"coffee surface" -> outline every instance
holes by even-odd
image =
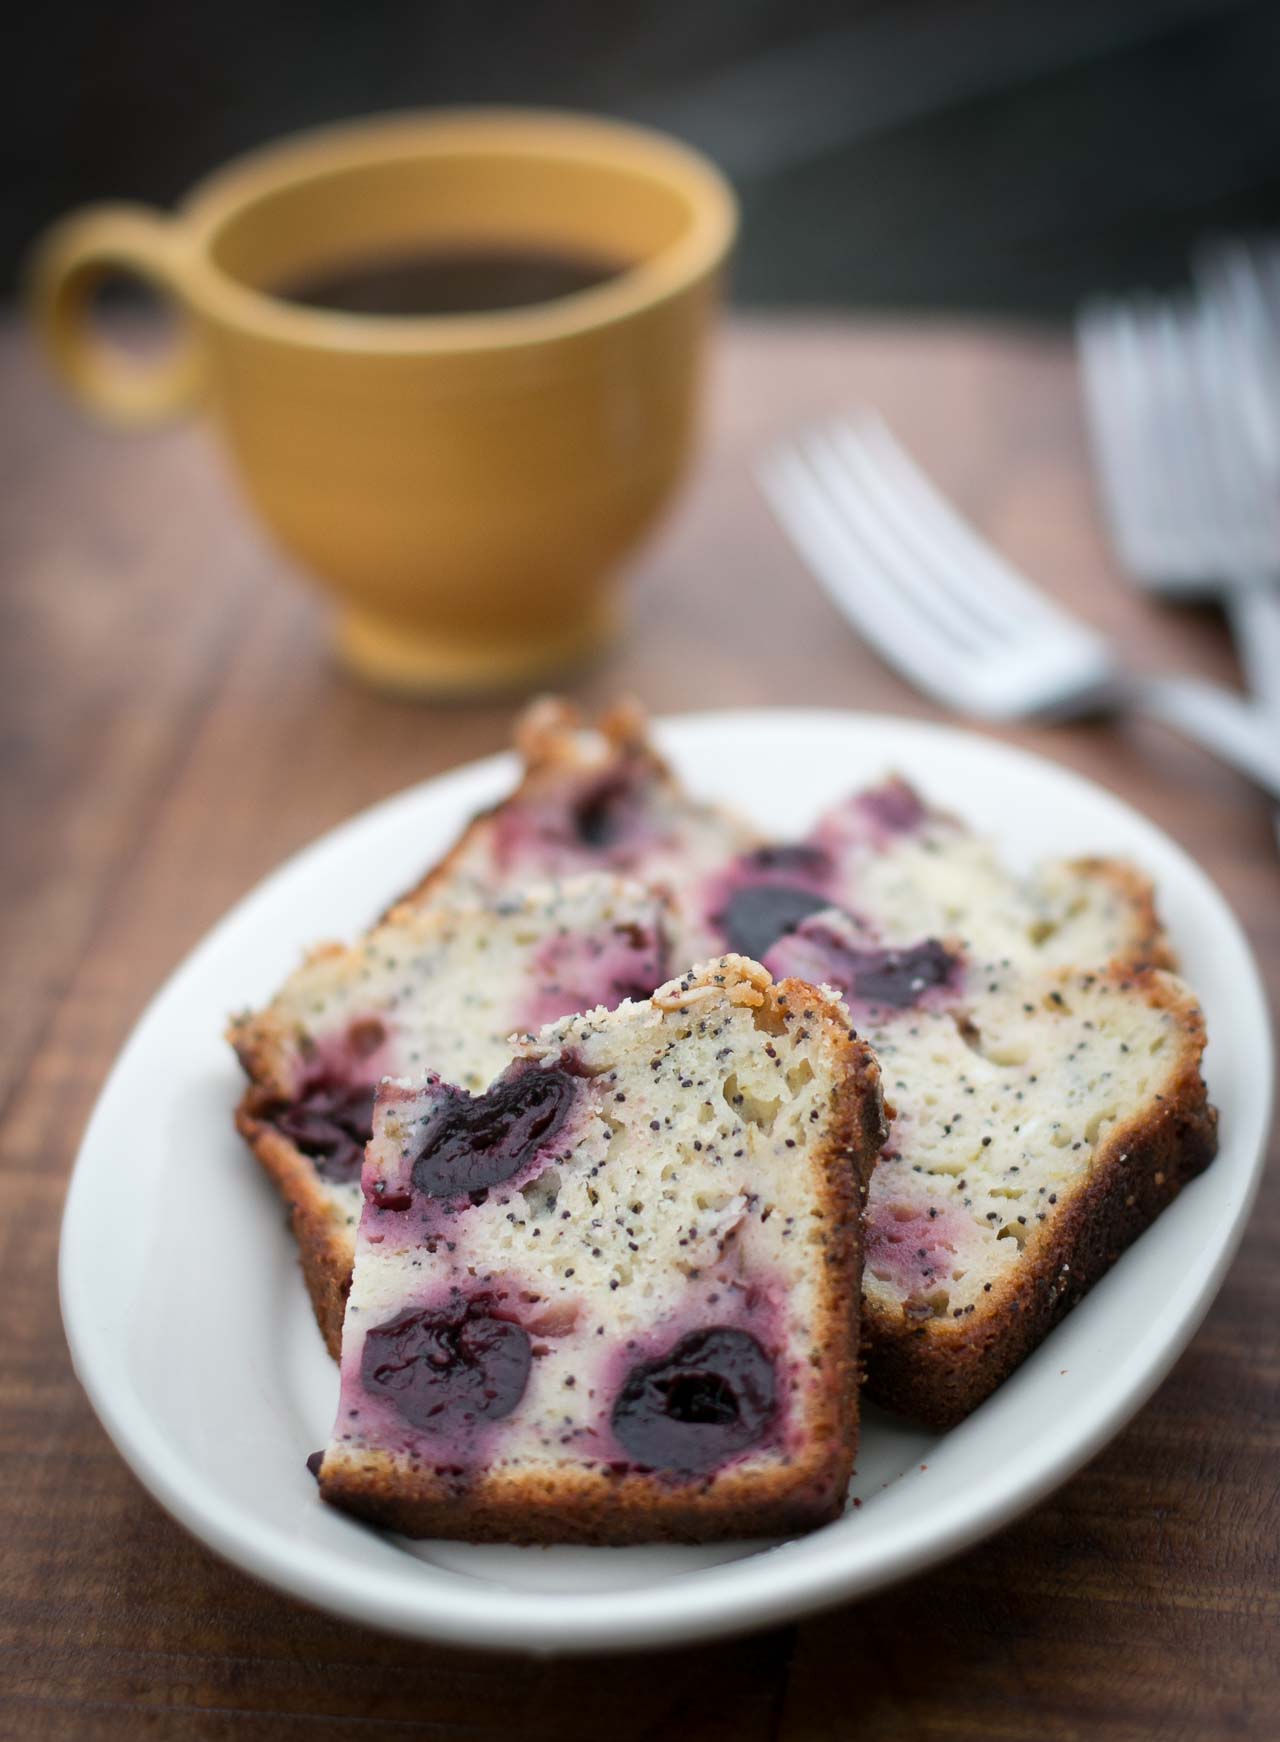
[[[335,311],[392,316],[444,315],[508,310],[547,302],[603,284],[626,270],[626,263],[581,253],[549,249],[489,246],[428,248],[365,258],[284,283],[274,294],[292,302]]]

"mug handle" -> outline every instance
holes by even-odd
[[[142,426],[163,422],[191,408],[200,398],[203,373],[199,343],[191,316],[189,247],[177,223],[141,205],[104,204],[76,213],[54,225],[39,245],[31,265],[28,294],[36,329],[51,364],[66,385],[92,412],[116,424]],[[118,272],[140,278],[178,308],[179,330],[174,346],[154,364],[133,363],[93,330],[89,306],[103,280]]]

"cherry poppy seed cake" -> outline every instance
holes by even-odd
[[[520,1044],[508,1069],[478,1097],[439,1077],[381,1084],[363,1181],[365,1201],[344,1331],[340,1409],[317,1473],[325,1500],[405,1534],[485,1540],[613,1543],[798,1532],[828,1521],[842,1509],[856,1444],[862,1201],[884,1133],[877,1065],[834,996],[730,956],[664,985],[650,1000],[567,1018]]]
[[[1052,863],[1023,878],[1009,873],[986,843],[896,779],[846,802],[824,817],[802,847],[814,901],[762,950],[772,972],[820,980],[845,994],[855,1025],[877,1054],[896,1119],[869,1192],[863,1310],[868,1394],[939,1428],[954,1425],[994,1390],[1216,1152],[1216,1118],[1200,1071],[1206,1031],[1195,998],[1176,976],[1148,880],[1124,862],[1094,859]],[[738,866],[738,889],[760,889]]]
[[[797,1533],[840,1512],[857,1443],[859,1378],[874,1401],[944,1430],[987,1399],[1216,1152],[1216,1118],[1201,1070],[1206,1026],[1162,928],[1150,879],[1124,859],[1071,857],[1013,870],[983,837],[895,774],[838,800],[801,837],[777,840],[683,785],[650,742],[641,709],[620,703],[590,727],[568,703],[542,699],[516,725],[521,772],[508,796],[471,820],[408,894],[353,946],[320,946],[265,1008],[234,1020],[230,1035],[250,1081],[236,1120],[289,1207],[316,1316],[340,1371],[340,1404],[330,1444],[312,1459],[324,1501],[401,1533],[479,1541],[617,1543]]]
[[[669,973],[665,902],[647,889],[606,876],[585,876],[458,908],[399,908],[355,945],[318,947],[265,1009],[234,1021],[229,1035],[251,1082],[237,1112],[237,1125],[289,1206],[312,1304],[330,1351],[337,1358],[361,1205],[360,1176],[372,1124],[375,1085],[383,1075],[437,1070],[468,1090],[482,1089],[510,1060],[512,1033],[535,1030],[567,1013],[648,995]]]
[[[970,1006],[949,1012],[859,1014],[893,1089],[898,1122],[870,1195],[864,1301],[869,1392],[879,1401],[943,1428],[962,1419],[998,1386],[1216,1153],[1216,1121],[1199,1068],[1206,1038],[1201,1012],[1184,985],[1168,973],[1110,966],[991,983]]]

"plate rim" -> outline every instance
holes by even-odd
[[[1133,1376],[1093,1415],[1090,1427],[995,1492],[989,1479],[977,1502],[941,1518],[929,1507],[870,1558],[844,1566],[838,1551],[821,1554],[822,1532],[756,1555],[618,1589],[549,1593],[479,1580],[442,1593],[421,1580],[422,1563],[408,1557],[393,1577],[386,1570],[336,1566],[329,1548],[288,1538],[258,1540],[258,1527],[207,1481],[188,1479],[189,1464],[169,1446],[123,1382],[112,1383],[113,1348],[78,1294],[76,1256],[93,1187],[92,1152],[135,1054],[142,1052],[165,1003],[258,902],[267,902],[306,858],[402,806],[512,774],[517,758],[508,750],[445,770],[367,807],[303,845],[238,899],[175,965],[139,1015],[98,1092],[71,1170],[59,1239],[59,1298],[74,1371],[116,1450],[155,1499],[192,1534],[234,1565],[284,1593],[350,1620],[404,1636],[475,1649],[578,1653],[651,1649],[707,1640],[788,1621],[897,1582],[951,1557],[1014,1520],[1085,1465],[1146,1403],[1197,1331],[1237,1252],[1260,1183],[1271,1116],[1274,1052],[1266,991],[1248,937],[1216,884],[1183,847],[1128,801],[1052,758],[965,728],[906,716],[841,709],[761,706],[658,716],[652,723],[655,740],[679,762],[681,733],[725,734],[765,718],[809,729],[884,730],[929,742],[956,742],[1073,784],[1089,799],[1100,797],[1159,839],[1234,941],[1245,976],[1239,991],[1267,1062],[1248,1110],[1256,1127],[1240,1197],[1211,1264]]]

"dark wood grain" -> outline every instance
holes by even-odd
[[[49,390],[20,335],[0,344],[2,515],[3,897],[0,913],[7,1011],[0,1054],[0,1522],[0,1735],[29,1738],[447,1737],[888,1739],[1193,1742],[1279,1734],[1280,1190],[1273,1171],[1226,1287],[1175,1373],[1126,1433],[1052,1501],[974,1553],[880,1598],[746,1642],[604,1664],[479,1659],[387,1639],[308,1611],[221,1564],[160,1513],[109,1447],[71,1373],[58,1321],[54,1272],[58,1217],[76,1142],[109,1062],[152,989],[219,913],[284,855],[364,804],[506,741],[511,707],[423,708],[359,691],[330,666],[316,601],[260,542],[198,430],[124,439],[85,427]],[[932,716],[843,626],[791,557],[754,494],[747,465],[760,443],[808,415],[864,397],[880,405],[925,462],[1011,556],[1117,636],[1135,662],[1234,677],[1229,641],[1213,613],[1152,607],[1120,585],[1096,518],[1069,355],[1058,341],[1007,331],[743,322],[729,331],[718,358],[706,449],[682,502],[634,571],[634,621],[618,649],[573,688],[589,705],[629,687],[660,711],[773,701],[842,705]],[[1274,988],[1280,980],[1280,873],[1268,809],[1246,785],[1155,726],[1127,723],[1001,734],[1061,760],[1137,803],[1201,860],[1245,921]]]

